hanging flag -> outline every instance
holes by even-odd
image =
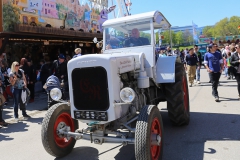
[[[116,5],[112,6],[107,9],[109,14],[111,12],[116,8]]]
[[[240,29],[240,24],[238,27],[239,31]]]
[[[192,20],[192,25],[193,35],[193,39],[196,44],[198,41],[197,28],[199,27],[197,25],[193,23],[193,22]]]

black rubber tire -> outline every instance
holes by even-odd
[[[135,156],[136,160],[152,160],[152,159],[156,160],[160,160],[162,159],[163,147],[163,125],[161,115],[159,110],[156,106],[152,105],[148,105],[150,106],[144,106],[141,111],[138,117],[137,124],[136,122],[135,141]],[[150,138],[152,123],[155,118],[157,118],[159,122],[160,126],[161,136],[161,147],[157,150],[159,150],[159,155],[154,158],[152,158],[151,149],[151,138]]]
[[[55,140],[54,133],[56,133],[56,130],[54,130],[54,126],[59,116],[63,114],[67,114],[71,115],[70,110],[70,106],[69,106],[65,103],[58,103],[49,108],[49,109],[43,120],[42,125],[41,133],[42,143],[46,151],[51,155],[55,157],[63,157],[70,153],[72,150],[76,142],[77,141],[73,138],[70,139],[68,144],[67,145],[63,147],[59,146]],[[74,119],[67,119],[71,121],[74,127],[75,128],[71,128],[71,132],[75,132],[76,129],[78,129],[78,121]]]
[[[167,101],[168,115],[173,125],[181,126],[182,125],[188,125],[190,120],[190,114],[189,112],[190,108],[189,101],[189,97],[188,84],[185,70],[183,64],[181,63],[176,62],[175,67],[175,83],[168,83],[164,84],[164,87],[165,97]],[[185,100],[183,99],[186,98]],[[185,89],[185,93],[184,91]]]

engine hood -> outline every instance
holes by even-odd
[[[117,67],[117,71],[119,74],[134,70],[141,68],[140,67],[140,57],[141,53],[132,53],[131,55],[129,54],[124,54],[120,53],[122,54],[95,54],[80,56],[76,58],[72,59],[68,62],[68,71],[71,70],[73,70],[75,68],[84,68],[88,67],[101,66],[105,68],[108,68]]]

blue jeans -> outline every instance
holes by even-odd
[[[22,102],[21,97],[22,89],[19,89],[13,88],[13,92],[12,90],[14,101],[14,117],[17,118],[18,118],[18,107],[20,104],[20,106],[24,105]],[[26,115],[26,111],[25,107],[22,107],[21,111],[22,109],[22,115]]]
[[[199,70],[197,66],[196,73],[196,80],[199,81],[200,81],[200,67]]]
[[[226,66],[224,70],[225,76],[226,78],[228,75],[228,68]]]

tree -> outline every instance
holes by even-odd
[[[160,34],[164,36],[164,39],[162,41],[163,44],[170,44],[171,43],[170,34],[168,30],[163,32]],[[173,45],[174,44],[176,44],[176,35],[173,30],[172,32],[171,30],[171,36]]]
[[[222,37],[230,35],[238,35],[239,33],[238,27],[240,24],[240,17],[236,16],[233,16],[229,18],[225,18],[216,23],[215,26],[206,26],[203,30],[203,35],[205,35],[207,37]]]
[[[19,24],[20,22],[19,18],[20,10],[16,7],[15,7],[11,4],[3,4],[3,30],[6,31],[12,31],[15,24]]]
[[[150,42],[151,40],[151,34],[150,33],[140,32],[140,37],[144,37],[148,39]]]
[[[183,34],[183,40],[186,44],[186,42],[189,43],[193,42],[193,40],[192,42],[190,37],[194,37],[193,36],[192,34],[189,30],[185,30],[185,32]],[[192,38],[192,39],[193,39],[194,38]]]
[[[213,36],[212,31],[213,33],[213,27],[211,26],[207,26],[205,27],[204,27],[203,31],[203,35],[207,37],[212,37]]]
[[[180,31],[176,33],[176,43],[179,45],[183,43],[184,41],[183,37],[183,33],[184,32]]]

